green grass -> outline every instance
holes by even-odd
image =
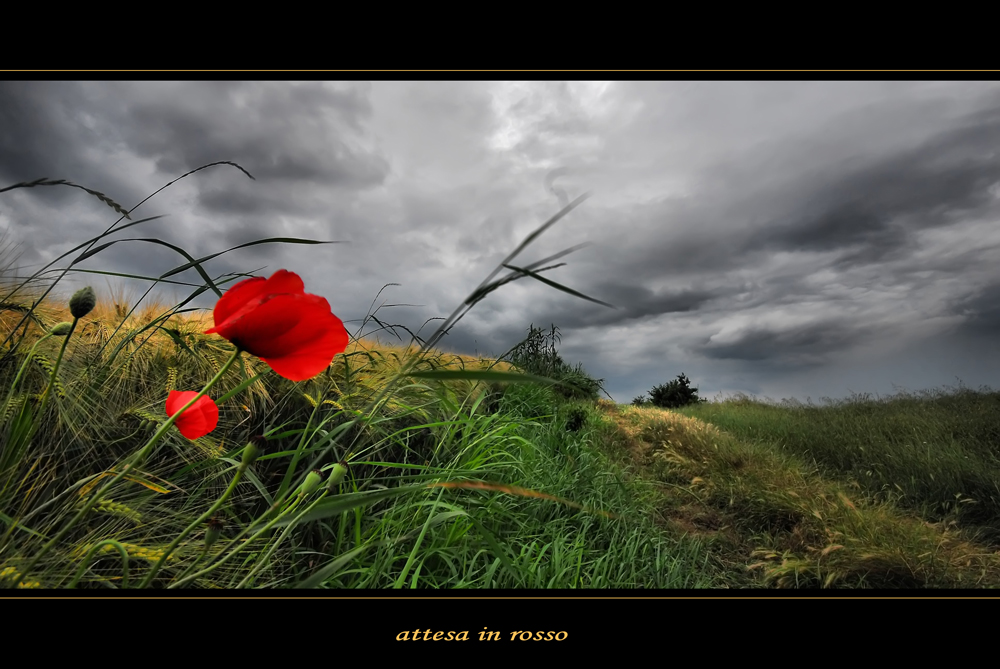
[[[935,481],[950,463],[964,458],[897,463],[898,453],[866,440],[862,430],[879,424],[872,416],[890,416],[902,407],[915,414],[934,415],[936,401],[951,409],[936,415],[951,424],[993,400],[993,394],[962,391],[945,400],[940,394],[924,397],[915,404],[859,402],[834,407],[779,407],[747,399],[698,405],[671,411],[652,408],[620,407],[607,411],[606,443],[661,486],[660,510],[668,525],[714,539],[720,563],[729,566],[731,575],[742,584],[787,587],[891,588],[992,587],[1000,586],[1000,554],[994,536],[980,525],[982,516],[967,512],[974,502],[949,505],[942,502],[966,499],[959,476],[916,489],[927,496],[909,500],[853,473],[869,471],[881,461],[899,473],[913,473],[914,479]],[[995,470],[985,470],[979,479],[994,485],[1000,478]],[[838,444],[842,450],[837,461],[821,448]],[[869,416],[869,422],[851,421],[851,413]],[[867,443],[865,451],[851,446]],[[909,424],[902,417],[895,425]]]
[[[933,521],[953,520],[962,527],[979,533],[984,541],[1000,544],[1000,393],[987,390],[977,392],[960,386],[956,389],[931,391],[916,395],[903,392],[893,396],[874,400],[869,396],[860,396],[828,406],[780,406],[743,400],[686,407],[681,413],[707,421],[749,443],[766,443],[783,452],[799,456],[822,471],[824,475],[858,485],[872,499],[893,502]]]

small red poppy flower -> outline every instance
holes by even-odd
[[[268,278],[255,277],[238,282],[221,297],[214,308],[214,327],[204,332],[218,334],[243,350],[261,359],[282,377],[292,381],[300,381],[313,378],[329,366],[335,355],[346,350],[348,335],[342,322],[333,314],[325,298],[304,292],[304,284],[297,274],[281,269]]]
[[[199,438],[209,433],[217,427],[219,416],[219,409],[215,402],[207,395],[203,395],[194,404],[175,420],[175,424],[184,437],[193,440]],[[198,393],[194,391],[171,391],[166,401],[166,412],[168,416],[172,416],[185,406]]]

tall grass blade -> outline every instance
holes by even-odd
[[[561,291],[601,305],[609,307],[613,309],[618,309],[613,305],[590,297],[579,292],[557,283],[540,276],[537,272],[508,265],[504,265],[506,268],[523,273]]]

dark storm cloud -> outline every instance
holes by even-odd
[[[619,257],[642,277],[699,271],[726,271],[752,260],[755,255],[777,251],[844,251],[837,264],[840,269],[902,257],[912,250],[915,235],[922,229],[948,225],[964,217],[998,211],[991,189],[1000,179],[1000,108],[994,112],[970,115],[957,127],[941,131],[920,145],[886,156],[858,158],[801,174],[790,174],[778,184],[755,190],[754,166],[766,161],[762,157],[746,156],[746,161],[724,168],[729,192],[701,192],[696,196],[669,198],[635,209],[620,225],[625,237],[618,251],[610,250],[610,258]],[[664,234],[650,244],[655,228],[661,228]],[[717,175],[704,183],[717,183]],[[766,154],[778,150],[768,146]]]
[[[740,332],[735,340],[720,344],[707,341],[694,349],[709,359],[727,359],[749,361],[765,361],[779,365],[819,365],[829,361],[830,357],[864,341],[873,334],[875,328],[865,325],[852,326],[836,321],[826,321],[782,328],[766,327],[750,327]]]
[[[873,159],[848,161],[788,183],[788,192],[797,194],[788,210],[779,217],[766,222],[764,229],[747,245],[748,249],[825,250],[859,246],[861,251],[842,260],[841,265],[877,262],[902,251],[912,244],[915,233],[926,228],[949,225],[962,217],[996,210],[995,199],[990,189],[1000,180],[1000,112],[1000,108],[970,115],[956,127],[941,131],[916,147]]]
[[[106,156],[94,147],[114,144],[115,138],[102,121],[85,83],[79,82],[48,82],[0,81],[0,187],[41,179],[66,180],[103,193],[127,209],[135,205],[145,194],[142,189],[105,164]],[[83,206],[103,214],[103,205],[81,190],[65,186],[41,186],[18,192],[19,196],[26,193],[42,207]]]
[[[962,333],[982,336],[1000,342],[1000,281],[987,286],[953,305],[951,311],[966,318],[959,328],[959,332]]]
[[[919,237],[923,230],[944,229],[971,218],[999,215],[995,187],[1000,180],[1000,114],[993,96],[987,110],[969,114],[936,131],[913,146],[904,143],[881,155],[867,155],[859,145],[855,156],[808,170],[767,175],[766,182],[755,172],[766,156],[799,150],[772,143],[747,152],[742,163],[707,169],[707,178],[687,196],[670,197],[615,212],[620,222],[601,246],[600,263],[605,272],[635,282],[620,289],[598,278],[586,259],[556,279],[584,293],[624,308],[614,312],[560,296],[545,298],[550,319],[568,328],[621,324],[640,318],[708,309],[722,318],[750,309],[824,300],[831,312],[811,310],[817,322],[791,328],[746,330],[737,341],[690,349],[710,359],[754,360],[762,364],[818,364],[882,331],[864,320],[834,320],[830,318],[862,295],[868,300],[872,290],[915,291],[935,287],[974,266],[984,268],[988,254],[969,251],[941,256],[926,251],[917,262],[915,253],[931,248]],[[814,260],[793,264],[789,270],[763,270],[777,253],[814,254]],[[703,286],[698,290],[653,292],[648,283],[690,284],[695,276]],[[883,265],[878,275],[857,274],[856,267]],[[828,282],[803,280],[811,273],[828,270]],[[978,328],[991,322],[985,306]],[[722,184],[728,186],[717,193],[703,189]],[[757,277],[747,282],[745,273],[754,271]],[[867,283],[877,276],[878,286]]]
[[[591,303],[553,291],[546,300],[551,306],[549,318],[561,327],[570,328],[582,328],[612,324],[621,324],[633,320],[659,316],[666,314],[697,311],[716,298],[723,295],[726,291],[697,289],[656,291],[644,286],[605,281],[588,287],[584,294],[617,307],[612,309]],[[530,277],[519,281],[534,281]],[[555,275],[549,274],[549,278],[556,280]]]
[[[238,156],[236,162],[254,167],[251,171],[257,179],[312,183],[324,187],[362,188],[380,184],[389,168],[384,158],[361,147],[351,145],[349,138],[360,133],[362,120],[372,113],[364,90],[336,90],[314,84],[295,85],[254,82],[187,82],[183,84],[166,84],[125,107],[123,114],[128,123],[123,130],[124,139],[142,156],[154,158],[159,169],[166,173],[180,173],[217,160],[222,156]]]

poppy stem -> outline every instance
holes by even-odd
[[[229,542],[219,553],[221,557],[202,570],[188,576],[184,576],[167,587],[167,589],[179,588],[200,577],[213,571],[246,548],[256,539],[270,530],[274,524],[296,509],[302,498],[297,498],[273,519],[229,553],[222,555],[237,543],[241,537],[251,531],[255,525],[251,524]]]
[[[153,564],[148,573],[139,586],[140,590],[148,587],[159,570],[160,566],[166,563],[168,558],[181,542],[185,538],[200,525],[206,521],[218,510],[234,491],[243,474],[244,468],[239,468],[234,476],[232,481],[227,489],[219,499],[203,514],[195,520],[177,536],[164,552],[162,556]]]
[[[278,538],[274,540],[273,544],[267,552],[257,559],[256,564],[244,578],[241,582],[236,585],[234,589],[240,589],[251,582],[258,572],[266,566],[270,558],[280,545],[288,536],[290,532],[295,526],[296,522],[321,501],[328,493],[324,490],[321,495],[298,514],[298,516],[289,524]],[[295,509],[304,498],[301,494],[296,500],[293,506],[289,507],[288,513]],[[283,513],[282,516],[287,515],[287,513]]]
[[[183,407],[164,422],[143,448],[122,467],[118,474],[104,485],[88,500],[83,503],[77,513],[62,530],[53,537],[27,564],[21,571],[22,575],[26,575],[74,526],[102,499],[103,495],[129,471],[141,463],[179,417],[219,381],[241,354],[241,350],[237,348],[233,354],[201,391]]]
[[[41,421],[53,386],[57,383],[57,373],[73,331],[79,319],[74,317],[68,333],[65,337],[57,359],[51,373],[49,381],[44,391],[38,416],[39,422]],[[33,427],[37,428],[38,423],[35,423]]]
[[[289,491],[296,469],[308,440],[310,432],[309,429],[314,419],[319,411],[326,394],[326,392],[318,399],[308,420],[305,428],[302,432],[299,442],[288,466],[284,477],[275,496],[275,500],[284,500],[287,492]]]

